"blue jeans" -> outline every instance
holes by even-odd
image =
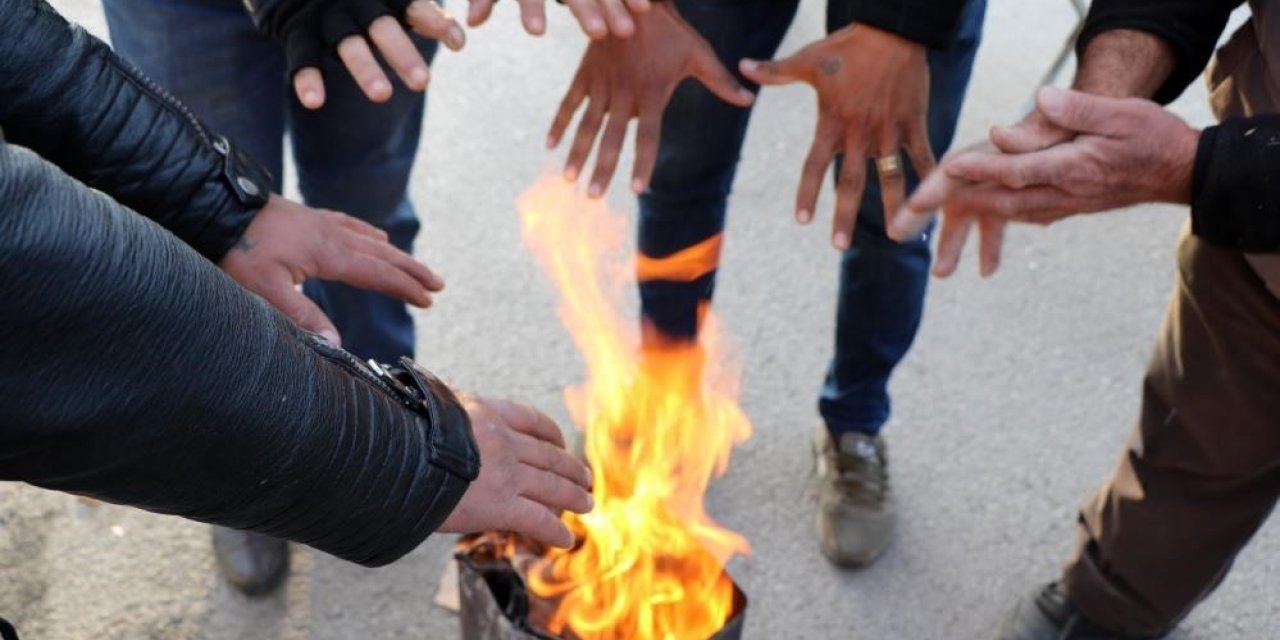
[[[912,343],[921,319],[931,257],[927,235],[902,245],[886,238],[883,205],[873,162],[869,163],[867,186],[858,216],[853,245],[842,256],[835,350],[820,397],[819,410],[833,436],[852,430],[876,435],[888,419],[891,409],[887,386],[890,375]],[[751,111],[726,104],[690,79],[678,88],[665,111],[659,155],[650,191],[640,198],[638,245],[643,255],[661,259],[723,232],[726,208]],[[737,74],[737,62],[743,58],[767,59],[773,57],[796,12],[797,0],[744,0],[736,2],[678,0],[681,13],[711,44],[723,63]],[[940,157],[952,141],[981,34],[987,0],[970,0],[950,47],[928,52],[931,80],[928,126],[932,148]],[[698,308],[712,298],[715,270],[690,282],[654,280],[639,283],[644,321],[670,339],[693,339],[698,332]],[[850,22],[839,14],[838,5],[828,15],[828,30],[837,30]],[[908,188],[913,190],[919,180],[908,165]]]
[[[239,0],[103,0],[114,48],[192,109],[208,125],[246,149],[273,173],[277,192],[282,188],[284,134],[290,133],[300,189],[308,206],[343,211],[385,230],[396,247],[409,252],[420,225],[407,196],[408,180],[417,148],[425,106],[424,96],[409,91],[389,73],[395,87],[394,96],[385,104],[371,104],[335,58],[325,61],[326,105],[318,111],[307,110],[296,100],[288,80],[282,47],[256,30]],[[327,313],[342,335],[345,348],[360,356],[390,362],[414,352],[414,327],[404,303],[386,296],[337,283],[309,280],[303,290]],[[435,50],[435,41],[417,39],[418,47],[429,59]]]

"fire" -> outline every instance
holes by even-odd
[[[595,509],[591,514],[564,516],[580,543],[573,551],[554,550],[529,569],[529,587],[535,594],[559,601],[547,631],[588,640],[701,640],[714,636],[734,613],[733,585],[722,568],[732,555],[750,551],[746,539],[710,520],[702,500],[711,478],[725,473],[733,446],[750,437],[751,426],[736,403],[740,375],[736,367],[722,366],[726,353],[717,337],[715,318],[706,314],[701,344],[671,343],[641,349],[635,316],[620,314],[617,303],[641,269],[644,275],[706,272],[719,255],[720,237],[676,255],[674,261],[646,259],[638,265],[629,249],[625,218],[609,211],[602,202],[585,199],[561,178],[548,174],[521,196],[519,207],[525,240],[562,292],[561,318],[583,356],[589,376],[584,385],[566,390],[566,402],[575,423],[585,432],[586,450],[595,475]]]

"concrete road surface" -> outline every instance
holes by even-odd
[[[1052,577],[1071,547],[1074,507],[1109,472],[1135,416],[1141,375],[1173,280],[1173,243],[1187,212],[1163,206],[1073,220],[1052,228],[1011,230],[1002,271],[983,282],[968,261],[957,278],[933,282],[926,318],[916,346],[894,380],[895,416],[887,431],[903,525],[893,546],[877,565],[859,572],[839,572],[825,562],[815,546],[809,437],[817,422],[815,398],[831,348],[837,259],[822,225],[800,228],[791,221],[792,194],[815,119],[813,97],[805,87],[767,90],[761,98],[739,170],[716,306],[740,347],[746,370],[743,403],[757,430],[708,497],[711,514],[750,538],[755,552],[730,567],[751,598],[745,637],[888,640],[983,639],[1024,591]],[[581,379],[580,361],[555,316],[556,294],[520,243],[513,201],[551,160],[541,147],[547,125],[585,42],[564,11],[552,7],[551,36],[533,40],[518,30],[515,2],[504,2],[488,27],[472,32],[465,52],[438,57],[422,150],[411,187],[425,224],[418,254],[447,277],[450,289],[421,320],[420,360],[457,385],[528,399],[565,420],[560,388]],[[17,622],[26,639],[336,640],[457,637],[457,620],[430,602],[452,541],[440,535],[391,568],[369,571],[305,549],[295,549],[293,576],[281,594],[251,601],[226,588],[214,574],[207,526],[116,507],[88,505],[66,496],[8,484],[0,487],[0,612]],[[979,140],[990,125],[1015,118],[1075,20],[1067,0],[994,0],[958,141]],[[1263,640],[1280,636],[1280,522],[1261,531],[1222,587],[1187,620],[1176,639]],[[807,0],[782,50],[790,51],[820,36],[824,3]],[[57,0],[56,5],[97,33],[105,33],[99,7],[91,0]],[[1176,108],[1197,123],[1209,121],[1199,85]],[[612,202],[628,213],[634,205],[618,180]]]

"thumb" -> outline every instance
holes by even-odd
[[[736,106],[743,107],[751,106],[755,97],[751,91],[742,86],[729,70],[720,62],[712,49],[705,44],[695,49],[691,62],[691,74],[703,83],[711,92],[727,102]]]
[[[1051,122],[1038,110],[1033,110],[1021,121],[1011,126],[1001,126],[993,127],[990,132],[990,142],[1003,153],[1018,154],[1039,151],[1074,138],[1076,134]]]
[[[341,346],[341,338],[335,326],[322,310],[299,290],[292,286],[285,286],[263,296],[271,305],[288,317],[303,330],[318,334],[336,346]]]
[[[750,80],[760,85],[771,86],[785,85],[797,82],[807,82],[811,76],[797,60],[797,55],[774,61],[759,61],[751,59],[743,59],[739,64],[740,71]]]
[[[1039,92],[1037,99],[1037,108],[1049,122],[1071,132],[1110,135],[1124,128],[1121,122],[1126,114],[1123,100],[1093,95],[1082,92],[1046,87]]]

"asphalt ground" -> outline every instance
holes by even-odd
[[[716,307],[740,350],[745,372],[742,404],[757,430],[707,497],[710,513],[749,538],[755,550],[730,568],[750,597],[746,638],[986,639],[1016,598],[1053,575],[1072,547],[1074,507],[1110,472],[1136,416],[1140,380],[1174,278],[1173,247],[1186,210],[1159,206],[1074,219],[1048,229],[1013,229],[1000,273],[983,281],[970,260],[952,280],[933,282],[919,339],[893,381],[895,415],[888,428],[894,484],[903,517],[897,539],[881,561],[866,570],[844,573],[829,566],[816,549],[810,435],[817,424],[816,397],[832,344],[837,260],[822,225],[802,229],[791,221],[792,195],[815,119],[813,94],[803,87],[767,90],[760,98],[735,187]],[[556,293],[521,244],[513,200],[552,160],[541,147],[546,128],[585,43],[563,11],[553,10],[549,36],[535,40],[520,33],[511,2],[500,4],[491,25],[473,33],[464,53],[443,52],[436,65],[424,138],[411,190],[425,224],[417,254],[447,277],[449,289],[420,320],[419,360],[456,385],[533,402],[568,424],[560,389],[581,379],[581,362],[556,318]],[[292,578],[280,593],[261,600],[246,600],[215,576],[207,526],[9,484],[0,486],[0,608],[30,639],[200,639],[204,640],[456,638],[457,620],[431,603],[452,540],[440,535],[392,567],[369,571],[309,550],[294,549]],[[1075,19],[1066,0],[994,0],[957,142],[977,141],[990,125],[1015,120]],[[1258,534],[1221,588],[1186,620],[1174,638],[1263,640],[1280,636],[1280,526],[1273,522]],[[821,35],[823,3],[806,0],[782,51],[792,51]],[[93,0],[59,0],[54,4],[98,34],[105,33],[99,8]],[[1174,108],[1194,123],[1209,123],[1203,89],[1196,85]],[[610,201],[624,213],[635,208],[619,180]],[[818,210],[823,215],[834,205],[828,193]]]

